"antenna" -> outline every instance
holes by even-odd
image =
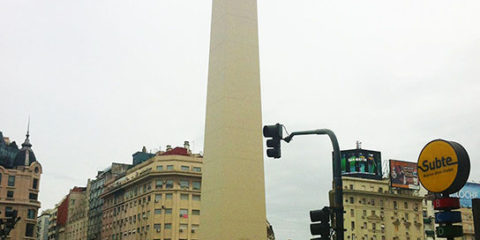
[[[361,142],[357,140],[356,143],[356,149],[361,149],[361,145],[362,143]]]
[[[27,135],[26,135],[28,139],[29,137],[29,133],[30,119],[30,114],[28,117],[27,131]]]

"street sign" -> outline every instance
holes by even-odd
[[[470,162],[469,157],[465,149],[459,144],[455,142],[438,139],[430,142],[423,148],[419,156],[417,164],[419,179],[423,186],[429,191],[435,193],[439,193],[450,194],[458,191],[463,187],[467,180],[470,172]]]
[[[444,212],[436,212],[435,215],[435,222],[439,224],[444,223],[458,223],[462,221],[461,214],[461,212],[457,211],[446,211]]]
[[[435,210],[447,210],[456,209],[460,208],[460,203],[459,198],[446,197],[448,198],[444,198],[434,199],[433,204]]]
[[[452,225],[448,226],[440,226],[436,228],[437,236],[437,237],[444,238],[451,238],[463,236],[463,229],[461,225]]]

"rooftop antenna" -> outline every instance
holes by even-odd
[[[29,134],[30,117],[30,114],[28,117],[27,132],[27,134],[26,135],[28,139],[30,135]]]
[[[356,149],[361,149],[361,145],[362,143],[361,142],[357,140],[356,143]]]

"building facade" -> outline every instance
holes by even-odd
[[[103,171],[99,171],[96,178],[90,181],[89,196],[88,224],[87,239],[90,240],[101,240],[102,217],[103,199],[99,197],[103,192],[105,183],[110,182],[126,172],[132,165],[128,164],[112,163],[112,165],[108,168]]]
[[[192,154],[187,147],[179,147],[158,153],[154,157],[140,163],[127,171],[125,175],[110,184],[106,184],[104,192],[101,196],[104,200],[101,239],[109,239],[113,240],[122,239],[157,239],[161,240],[198,239],[198,235],[200,211],[200,201],[202,162],[202,156],[198,154]]]
[[[67,219],[67,223],[65,227],[65,233],[66,239],[71,240],[83,240],[87,238],[88,218],[88,193],[87,188],[83,187],[74,187],[69,194],[69,199]]]
[[[36,239],[39,240],[48,240],[48,234],[49,224],[49,220],[53,211],[54,210],[49,209],[42,212],[40,216],[37,217],[37,235]]]
[[[422,203],[423,197],[419,195],[417,191],[391,188],[388,179],[376,180],[352,177],[343,177],[343,193],[345,216],[345,239],[352,240],[423,240],[425,232],[423,222]]]
[[[21,218],[9,235],[9,239],[36,239],[36,233],[37,213],[41,203],[38,200],[40,177],[42,173],[42,166],[36,160],[36,158],[31,148],[32,146],[29,139],[29,133],[27,132],[26,138],[20,150],[14,141],[13,143],[0,132],[0,204],[1,218],[5,219],[8,212],[17,211],[17,216]]]

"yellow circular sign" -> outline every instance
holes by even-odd
[[[458,191],[464,184],[467,180],[470,168],[469,160],[465,150],[460,144],[439,139],[431,142],[425,146],[420,154],[417,165],[418,169],[418,176],[421,183],[428,191],[436,193],[446,193]],[[461,176],[466,173],[467,176]]]

